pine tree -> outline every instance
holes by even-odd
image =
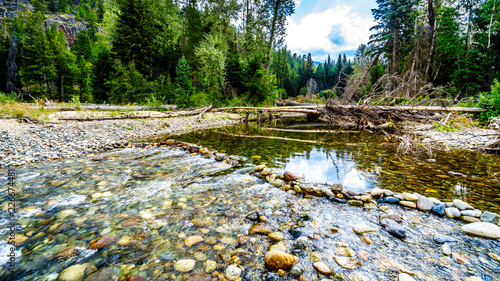
[[[110,50],[108,44],[103,40],[98,41],[94,50],[94,55],[95,59],[93,64],[91,76],[91,90],[94,101],[99,102],[107,102],[109,99],[108,94],[110,91],[110,85],[106,82],[110,79],[112,70],[112,63]]]
[[[82,55],[85,60],[89,60],[91,58],[92,54],[92,42],[90,38],[89,33],[84,29],[79,32],[79,33],[77,37],[77,42],[73,48],[73,51],[77,57]]]
[[[194,94],[194,89],[190,79],[191,73],[189,65],[183,56],[179,61],[176,68],[175,89],[174,88],[175,100],[176,104],[182,107],[188,107],[192,105],[191,98]]]

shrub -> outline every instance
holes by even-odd
[[[480,93],[479,101],[478,105],[481,107],[487,110],[481,113],[480,113],[479,117],[484,121],[488,121],[495,117],[500,116],[500,84],[498,79],[494,79],[494,83],[491,86],[491,92],[489,93],[486,92]]]

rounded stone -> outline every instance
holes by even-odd
[[[417,201],[417,208],[422,211],[426,212],[430,212],[431,211],[434,204],[432,201],[427,198],[421,195]]]
[[[238,267],[234,265],[229,265],[225,272],[225,277],[229,280],[236,280],[241,274],[242,270]]]
[[[204,241],[204,238],[202,236],[198,235],[192,235],[194,236],[187,237],[184,242],[187,247],[190,247],[196,244]]]
[[[465,233],[469,235],[477,236],[486,238],[491,239],[500,239],[500,227],[496,225],[490,223],[482,222],[477,222],[468,224],[462,226],[460,230]]]
[[[458,218],[462,215],[461,214],[460,210],[454,207],[448,207],[450,208],[446,208],[445,211],[446,216],[453,219]]]
[[[415,281],[415,279],[408,274],[404,273],[402,273],[398,275],[398,281]]]
[[[261,175],[264,176],[266,176],[271,174],[271,170],[269,168],[265,168],[261,171]]]
[[[362,223],[358,223],[360,224],[356,224],[353,228],[353,230],[356,234],[361,235],[368,232],[375,232],[378,230],[374,228]]]
[[[275,241],[281,241],[285,239],[283,238],[285,238],[283,233],[279,232],[273,232],[268,235],[269,238]]]
[[[264,165],[259,165],[255,167],[254,170],[257,171],[261,171],[265,169],[267,167]]]
[[[384,192],[382,189],[378,188],[373,188],[370,193],[373,197],[376,197],[381,195],[385,193]]]
[[[462,211],[465,210],[473,210],[474,208],[467,203],[461,200],[457,199],[455,199],[454,201],[453,199],[453,204],[459,209]]]
[[[399,204],[406,207],[412,208],[416,208],[417,206],[418,205],[414,202],[410,201],[400,201]]]
[[[264,258],[266,267],[270,269],[276,270],[281,269],[285,270],[291,267],[298,261],[298,257],[297,257],[293,255],[278,251],[272,250],[274,251],[270,251],[266,254]]]
[[[194,269],[196,263],[195,260],[191,259],[184,259],[180,260],[179,259],[176,263],[175,261],[174,268],[175,270],[181,272],[188,272]]]
[[[417,201],[418,199],[418,197],[416,195],[405,192],[404,191],[403,196],[406,201]]]
[[[333,271],[325,264],[327,263],[321,262],[315,262],[314,264],[313,262],[313,267],[320,273],[324,275],[332,275],[333,273]]]
[[[63,270],[60,274],[58,278],[58,280],[65,281],[79,281],[83,279],[87,265],[88,264],[78,264],[69,267]]]
[[[208,273],[213,272],[217,267],[217,263],[215,261],[211,260],[207,260],[206,262],[205,260],[205,272]]]

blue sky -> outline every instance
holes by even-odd
[[[374,24],[374,20],[371,14],[371,9],[378,7],[375,0],[356,0],[352,1],[338,0],[296,0],[295,14],[291,16],[288,20],[286,43],[288,47],[293,53],[304,54],[311,53],[314,61],[323,62],[329,53],[334,60],[341,54],[345,53],[347,57],[353,57],[356,50],[359,45],[368,42],[370,33],[369,30]]]

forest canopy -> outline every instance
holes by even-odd
[[[174,2],[170,0],[33,0],[28,6],[16,5],[17,13],[3,19],[2,26],[6,31],[0,38],[0,91],[13,94],[20,99],[44,98],[62,101],[121,103],[169,103],[184,107],[209,105],[271,105],[279,98],[294,97],[342,98],[346,100],[386,103],[402,103],[433,98],[447,98],[456,101],[486,99],[495,79],[499,77],[500,61],[500,8],[496,0],[461,0],[455,1],[433,0],[377,0],[378,7],[371,11],[377,24],[371,28],[371,41],[359,46],[354,58],[347,58],[345,54],[336,54],[321,62],[315,62],[310,54],[294,54],[284,45],[287,18],[294,13],[295,5],[293,0],[218,0]],[[65,22],[53,20],[58,16],[72,19]]]

